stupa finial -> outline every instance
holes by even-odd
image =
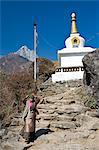
[[[72,20],[70,21],[72,21],[71,30],[71,34],[77,33],[76,20],[76,14],[74,13],[72,13],[71,18],[72,16]]]

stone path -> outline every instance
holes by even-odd
[[[13,125],[15,121],[13,121],[12,126],[9,127],[7,135],[5,135],[1,141],[1,145],[2,145],[1,149],[8,150],[27,150],[25,149],[32,150],[99,150],[99,118],[95,117],[92,117],[93,111],[88,108],[84,106],[83,102],[80,98],[79,95],[76,94],[77,90],[81,87],[73,87],[69,88],[67,87],[65,91],[62,92],[62,88],[60,93],[58,90],[58,93],[52,92],[54,93],[53,95],[49,94],[49,96],[43,96],[41,102],[38,106],[39,111],[40,113],[37,117],[37,126],[36,131],[37,129],[36,135],[36,139],[33,144],[32,142],[28,145],[21,141],[18,134],[21,128],[20,123],[21,118],[13,118],[17,121],[17,126]]]

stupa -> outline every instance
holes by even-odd
[[[71,31],[70,35],[65,41],[65,45],[66,47],[60,50],[58,50],[58,58],[59,66],[61,66],[57,68],[54,75],[53,73],[52,76],[52,81],[53,83],[58,82],[62,82],[70,80],[75,80],[84,78],[83,77],[83,71],[84,73],[82,59],[84,56],[85,55],[89,52],[91,52],[95,50],[94,48],[88,47],[84,47],[85,45],[85,39],[82,37],[80,35],[77,30],[76,21],[76,14],[74,13],[72,13],[71,18]]]

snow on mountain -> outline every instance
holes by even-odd
[[[22,57],[25,58],[30,61],[34,61],[34,51],[29,49],[28,48],[27,46],[23,46],[16,52],[14,53],[17,54]]]

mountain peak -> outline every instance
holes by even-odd
[[[25,58],[30,61],[34,61],[34,51],[29,49],[25,44],[24,46],[23,46],[16,52],[14,53],[17,54],[22,57]]]

